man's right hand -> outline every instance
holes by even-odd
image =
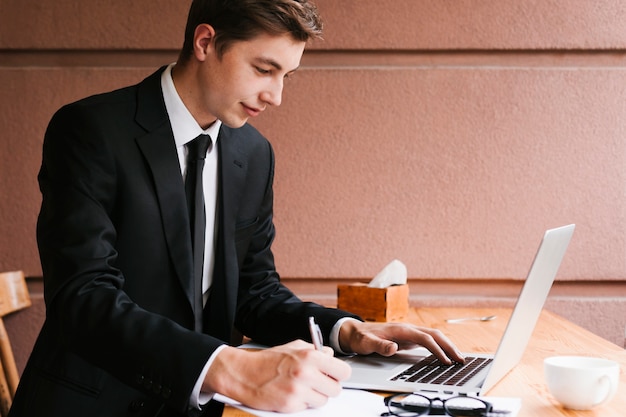
[[[330,397],[339,395],[341,388],[340,381],[347,379],[351,372],[349,365],[333,357],[333,350],[325,346],[324,351],[316,351],[311,344],[298,340],[287,344],[263,350],[251,351],[228,347],[219,352],[209,370],[202,387],[202,391],[219,393],[252,408],[280,412],[298,412],[310,407],[315,408],[323,406]]]

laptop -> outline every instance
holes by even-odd
[[[572,224],[546,231],[540,244],[525,282],[495,354],[473,353],[464,353],[466,364],[444,365],[438,361],[424,348],[402,351],[391,357],[384,357],[379,355],[349,356],[344,359],[352,367],[352,376],[343,383],[343,387],[396,392],[408,392],[427,391],[450,394],[484,395],[518,363],[524,352],[538,319],[576,226]]]

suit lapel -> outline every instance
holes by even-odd
[[[164,67],[140,83],[138,89],[138,100],[136,120],[147,132],[144,136],[137,138],[137,143],[144,155],[153,177],[156,192],[162,215],[162,221],[168,248],[174,267],[191,307],[193,308],[193,281],[191,240],[187,207],[183,181],[178,160],[174,139],[163,99],[160,82],[161,74]]]

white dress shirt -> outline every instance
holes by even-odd
[[[206,218],[205,244],[202,286],[203,305],[206,301],[212,279],[215,259],[214,250],[215,238],[217,234],[216,226],[217,174],[218,159],[216,146],[220,127],[222,123],[218,120],[205,130],[201,128],[184,104],[177,92],[172,79],[171,70],[174,64],[170,64],[162,74],[161,82],[166,109],[169,117],[175,141],[182,175],[186,179],[186,165],[187,149],[186,144],[202,134],[208,134],[212,141],[206,156],[203,172],[203,184]]]

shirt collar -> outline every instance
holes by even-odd
[[[185,105],[177,92],[172,77],[171,70],[175,64],[174,62],[166,67],[161,77],[161,83],[164,100],[177,147],[183,146],[201,134],[209,134],[215,147],[222,121],[218,120],[207,129],[203,130],[191,114]]]

